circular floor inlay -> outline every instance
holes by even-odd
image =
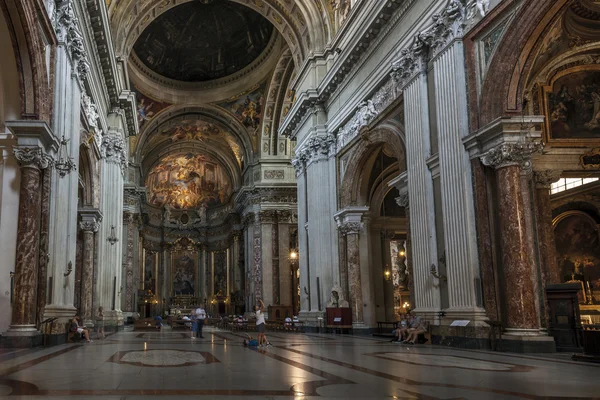
[[[172,350],[150,350],[146,351],[131,351],[124,355],[120,360],[121,362],[134,363],[139,363],[150,366],[175,366],[193,363],[194,364],[205,363],[206,359],[200,353],[195,352]]]

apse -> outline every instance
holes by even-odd
[[[232,192],[231,182],[223,166],[214,158],[205,154],[194,152],[171,154],[161,159],[150,171],[146,180],[146,185],[148,200],[151,205],[176,209],[185,209],[206,208],[226,203]]]

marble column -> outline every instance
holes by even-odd
[[[275,281],[273,259],[273,246],[276,221],[276,211],[272,210],[263,210],[258,213],[260,223],[259,227],[260,237],[260,270],[261,296],[266,308],[270,305],[274,305],[276,300],[274,296],[274,285]]]
[[[277,213],[274,217],[272,232],[272,292],[273,304],[281,305],[281,300],[280,270],[279,259],[279,221]]]
[[[362,282],[361,275],[359,240],[359,233],[363,230],[364,226],[363,222],[352,221],[354,222],[346,221],[340,223],[339,228],[341,234],[345,236],[346,240],[346,256],[349,294],[349,304],[352,311],[353,323],[353,327],[364,327]]]
[[[530,256],[527,229],[526,214],[521,177],[522,166],[530,167],[530,158],[532,153],[538,149],[524,144],[512,143],[506,143],[493,148],[481,157],[483,164],[495,169],[498,194],[498,210],[502,257],[502,268],[506,309],[507,334],[523,336],[539,335],[539,323],[535,302],[534,278],[535,274],[533,261]]]
[[[38,277],[39,236],[41,212],[41,171],[50,165],[51,159],[38,147],[14,147],[13,151],[21,169],[21,174],[17,239],[17,246],[14,277],[14,299],[11,323],[8,333],[14,333],[33,334],[37,333],[36,324],[36,300]]]
[[[125,243],[125,252],[123,262],[123,268],[125,284],[124,293],[125,298],[122,305],[124,312],[133,313],[134,311],[133,297],[134,291],[134,262],[135,240],[135,232],[137,228],[135,224],[135,215],[131,213],[124,213],[123,216],[124,232],[126,232],[123,239]]]
[[[486,319],[481,297],[481,281],[479,269],[472,183],[472,174],[469,156],[462,141],[469,133],[467,103],[467,91],[463,43],[459,40],[455,40],[435,56],[433,62],[433,72],[435,83],[435,96],[439,151],[439,163],[444,237],[445,259],[449,300],[449,308],[445,311],[450,320],[459,319],[482,320]]]
[[[550,201],[550,188],[552,184],[560,179],[561,171],[545,170],[547,171],[537,171],[534,173],[535,185],[537,232],[538,230],[538,249],[540,257],[542,275],[542,279],[545,284],[555,284],[561,282],[560,272],[557,259],[552,213],[552,209]]]
[[[410,224],[410,198],[408,192],[403,192],[396,200],[397,204],[405,209],[407,232],[406,231],[405,255],[406,261],[405,261],[407,280],[406,285],[410,294],[410,309],[414,306],[415,303],[414,282],[412,260],[412,244]]]
[[[81,219],[79,226],[83,233],[83,252],[81,286],[81,294],[80,315],[83,320],[85,326],[92,326],[93,322],[94,310],[92,309],[93,297],[93,281],[95,250],[95,233],[98,232],[101,217],[97,211],[92,211],[88,212],[80,211]]]
[[[253,269],[252,274],[254,291],[251,295],[253,300],[253,304],[256,303],[257,299],[263,299],[263,287],[262,280],[263,282],[262,269],[262,241],[260,220],[260,216],[257,214],[255,216],[252,240],[253,262]]]
[[[431,274],[431,265],[438,265],[437,240],[435,216],[433,181],[427,162],[431,152],[428,90],[428,86],[425,66],[420,60],[418,75],[409,82],[404,89],[404,111],[406,118],[406,146],[408,182],[408,191],[411,197],[411,216],[410,220],[414,291],[415,295],[414,310],[432,321],[437,320],[441,304],[439,287],[440,283],[438,279]]]

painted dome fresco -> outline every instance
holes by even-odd
[[[263,17],[249,8],[233,2],[216,2],[207,4],[197,1],[193,1],[178,6],[161,15],[144,30],[134,45],[135,53],[142,63],[157,74],[174,80],[190,82],[201,82],[221,78],[236,73],[250,64],[266,49],[273,34],[273,25]]]

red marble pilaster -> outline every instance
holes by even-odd
[[[536,193],[537,228],[538,230],[538,248],[540,256],[542,275],[542,279],[545,284],[553,284],[561,282],[559,268],[557,260],[554,231],[552,221],[552,208],[550,202],[550,190],[551,184],[557,181],[560,177],[560,171],[544,171],[535,173]]]
[[[21,167],[21,184],[20,189],[16,260],[15,264],[14,299],[11,324],[9,331],[35,331],[37,312],[38,264],[39,260],[41,205],[42,196],[41,183],[41,170],[48,167],[50,160],[39,147],[32,148],[14,148],[14,154]]]
[[[49,221],[50,213],[49,209],[50,205],[51,171],[51,168],[45,168],[42,174],[42,192],[41,209],[40,232],[40,247],[39,256],[38,279],[37,302],[37,320],[39,325],[43,317],[43,312],[46,302],[47,271],[49,258],[48,252],[49,244],[49,237],[48,233],[49,229]]]
[[[92,307],[93,270],[94,254],[94,231],[88,230],[83,230],[83,251],[81,296],[80,313],[84,321],[91,321],[93,312]]]
[[[124,213],[124,228],[126,232],[126,252],[124,256],[125,282],[125,301],[123,305],[124,307],[123,311],[128,312],[134,312],[133,298],[134,288],[133,269],[134,271],[134,252],[135,248],[134,243],[134,235],[136,227],[134,221],[135,219],[133,214],[129,213]]]
[[[497,282],[494,269],[494,247],[492,244],[492,235],[493,227],[490,217],[489,201],[487,185],[488,181],[484,167],[478,159],[474,159],[471,164],[473,175],[473,179],[475,202],[475,210],[477,229],[477,237],[479,260],[481,267],[481,275],[485,309],[488,317],[492,320],[496,321],[500,320],[500,315],[498,305]]]
[[[505,287],[504,293],[506,301],[507,328],[518,329],[537,329],[538,325],[535,304],[535,293],[532,279],[533,269],[532,261],[529,256],[526,226],[527,225],[525,207],[523,202],[521,182],[521,169],[519,165],[513,164],[499,167],[496,171],[498,194],[499,222],[500,234],[502,245],[502,263]]]
[[[363,302],[360,266],[359,238],[358,233],[350,232],[347,236],[347,250],[348,274],[350,298],[350,304],[353,314],[353,323],[363,323]]]

